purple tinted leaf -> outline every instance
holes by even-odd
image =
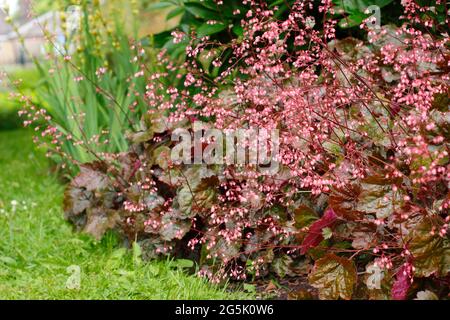
[[[301,248],[301,254],[305,254],[309,249],[315,247],[324,239],[322,231],[326,228],[331,226],[335,223],[337,219],[337,215],[335,213],[333,209],[329,208],[325,213],[322,218],[313,223],[310,228],[308,233],[303,241]]]
[[[401,267],[398,271],[396,275],[396,279],[393,285],[391,293],[392,299],[397,300],[405,300],[407,296],[408,290],[410,287],[412,283],[412,270],[411,265],[407,264]]]

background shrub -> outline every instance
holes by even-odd
[[[12,94],[8,87],[0,88],[0,130],[9,130],[18,128],[22,126],[22,121],[19,115],[19,111],[21,110],[23,103],[19,98]],[[36,90],[40,83],[40,78],[38,72],[34,69],[17,69],[8,71],[8,76],[3,75],[3,83],[14,83],[15,90],[19,90],[25,94],[31,99],[35,100],[37,99]]]

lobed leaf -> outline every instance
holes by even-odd
[[[331,254],[329,254],[324,257],[316,261],[313,269],[309,277],[309,283],[319,290],[319,299],[334,300],[341,298],[347,300],[352,299],[353,292],[357,279],[357,273],[353,261]]]

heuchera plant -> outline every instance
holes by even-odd
[[[195,34],[174,33],[174,41],[188,41],[186,62],[181,66],[172,63],[161,52],[160,62],[167,65],[167,72],[152,75],[147,86],[148,113],[142,118],[141,131],[129,135],[133,145],[128,153],[104,156],[96,162],[82,166],[80,175],[73,180],[66,193],[65,209],[67,217],[79,228],[100,238],[108,229],[117,229],[131,241],[138,241],[148,257],[170,254],[192,257],[202,266],[199,273],[215,281],[263,277],[272,271],[280,276],[308,276],[309,282],[323,299],[353,298],[402,299],[413,297],[418,290],[430,290],[440,298],[449,295],[450,247],[448,232],[450,196],[449,189],[449,78],[450,58],[448,33],[442,32],[433,18],[434,7],[419,6],[415,1],[404,0],[404,24],[400,27],[385,26],[373,29],[366,20],[360,27],[367,29],[367,42],[352,38],[336,39],[336,19],[332,1],[324,0],[319,4],[313,1],[297,1],[290,6],[287,19],[277,18],[277,7],[269,8],[261,1],[242,1],[249,7],[242,22],[243,36],[226,44],[232,53],[226,57],[228,67],[216,77],[211,77],[204,69],[205,63],[220,66],[223,62],[223,44]],[[223,130],[254,127],[280,131],[279,173],[271,176],[262,175],[254,165],[180,165],[170,161],[170,150],[176,144],[169,139],[176,128],[190,128],[197,119]],[[176,72],[185,85],[174,87],[166,84],[164,79]],[[320,21],[314,18],[318,12],[324,17]]]

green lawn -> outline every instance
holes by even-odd
[[[252,298],[243,292],[230,293],[223,288],[215,287],[196,277],[188,275],[183,271],[176,267],[176,263],[167,261],[143,263],[138,259],[133,259],[133,255],[119,245],[116,237],[109,235],[100,242],[96,242],[88,236],[74,233],[69,225],[64,221],[61,207],[63,187],[49,171],[48,164],[42,152],[36,151],[32,142],[30,133],[22,130],[0,132],[0,299],[233,299]],[[78,268],[81,272],[79,289],[66,284],[71,275],[75,275]]]

